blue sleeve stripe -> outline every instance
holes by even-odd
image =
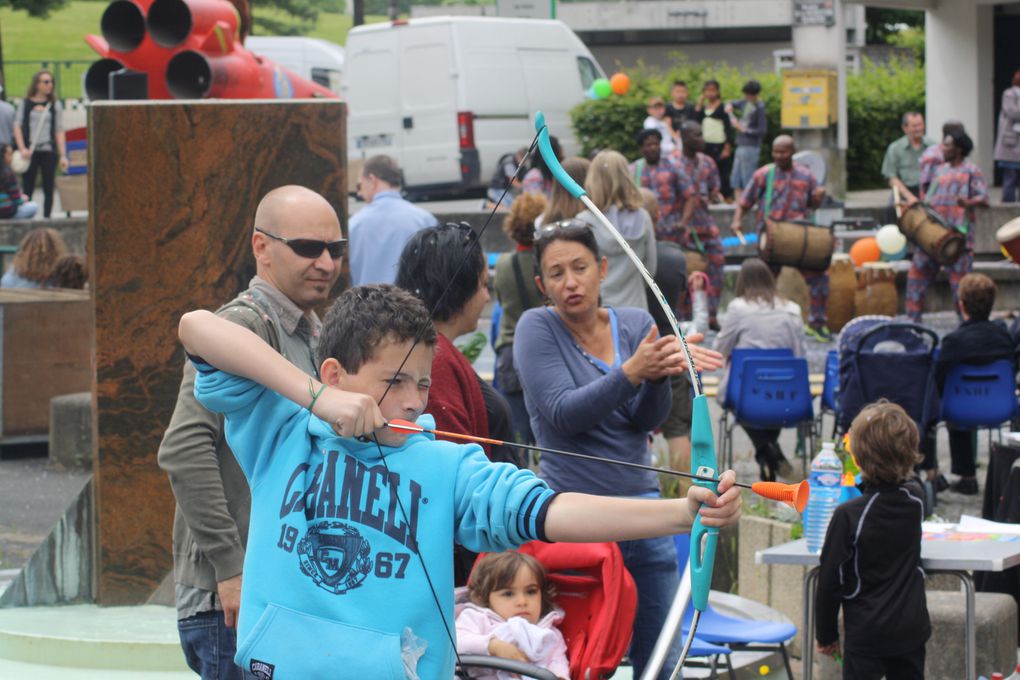
[[[532,488],[522,506],[522,511],[518,516],[518,533],[528,540],[536,540],[547,541],[545,530],[545,521],[549,505],[556,494],[543,485]]]

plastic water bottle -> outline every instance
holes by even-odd
[[[835,444],[831,442],[824,442],[821,450],[812,461],[809,480],[810,492],[804,519],[804,532],[809,552],[817,553],[821,551],[830,519],[839,502],[842,491],[841,484],[843,473],[842,463],[835,451]]]

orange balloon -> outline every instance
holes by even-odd
[[[867,237],[856,241],[852,246],[850,250],[850,256],[855,265],[859,267],[868,262],[875,262],[879,260],[881,256],[881,252],[875,237]]]
[[[610,80],[611,89],[614,94],[621,95],[625,94],[629,90],[630,80],[628,76],[624,73],[620,72],[613,75]]]

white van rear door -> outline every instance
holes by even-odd
[[[403,113],[401,121],[404,151],[402,166],[406,185],[411,186],[450,184],[462,182],[457,114],[457,100],[456,73],[449,24],[433,26],[414,26],[394,29],[400,37],[401,61],[400,94]]]
[[[349,111],[348,123],[349,159],[361,159],[380,154],[390,155],[403,167],[405,162],[402,154],[403,140],[401,121],[397,43],[391,32],[380,31],[348,41],[346,72],[343,90],[346,94]]]

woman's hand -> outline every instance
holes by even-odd
[[[695,362],[695,369],[699,371],[713,371],[723,367],[723,356],[718,352],[699,345],[704,339],[704,334],[699,332],[690,334],[685,337],[692,356]],[[682,366],[686,371],[687,367],[686,356],[682,355]]]
[[[343,437],[352,438],[369,435],[386,425],[386,421],[374,400],[368,395],[327,387],[315,402],[313,412],[317,416],[332,426],[333,430]]]
[[[700,513],[704,527],[721,527],[734,524],[740,519],[742,501],[739,487],[734,486],[736,476],[734,470],[728,470],[720,476],[717,495],[705,487],[692,486],[688,492],[687,499],[692,517]]]
[[[489,640],[488,650],[490,656],[530,663],[531,659],[526,656],[516,645],[494,637]]]
[[[670,375],[680,374],[685,367],[682,350],[676,337],[671,335],[659,338],[657,328],[653,325],[632,356],[622,364],[622,368],[629,381],[636,387],[644,380],[659,380]]]
[[[840,655],[840,644],[838,640],[837,641],[826,645],[823,645],[817,642],[817,651],[821,654],[835,658]]]
[[[62,173],[66,173],[68,169],[69,165],[68,159],[65,155],[60,157],[59,161],[59,165]]]

